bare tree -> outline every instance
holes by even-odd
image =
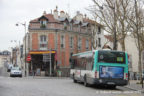
[[[143,14],[144,9],[142,8],[143,4],[142,7],[140,2],[143,0],[139,0],[139,2],[136,1],[138,0],[133,0],[133,7],[131,13],[131,14],[128,18],[128,22],[130,25],[132,33],[132,35],[135,39],[135,42],[138,49],[139,59],[139,63],[138,61],[139,65],[139,67],[140,79],[142,83],[142,68],[141,55],[143,49],[144,51],[144,29],[143,31],[144,25],[144,12]]]
[[[125,22],[127,22],[127,18],[131,9],[130,4],[131,4],[130,0],[93,0],[94,4],[94,6],[93,6],[89,9],[94,16],[98,18],[105,27],[105,31],[109,33],[112,37],[113,35],[114,48],[112,49],[117,50],[117,41],[119,41],[122,47],[122,50],[125,51],[125,38],[127,34],[127,32],[129,32],[130,27],[128,23]]]

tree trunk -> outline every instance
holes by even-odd
[[[122,39],[120,43],[121,45],[122,51],[125,51],[125,39]]]

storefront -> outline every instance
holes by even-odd
[[[30,51],[29,53],[31,57],[31,61],[29,63],[29,73],[30,75],[43,76],[54,76],[56,72],[56,51]]]

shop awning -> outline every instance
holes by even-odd
[[[30,51],[29,54],[47,54],[52,53],[56,53],[56,51]]]

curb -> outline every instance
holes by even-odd
[[[144,89],[138,90],[127,86],[123,86],[126,88],[131,89],[129,90],[140,91],[142,93],[144,93]]]
[[[36,76],[32,77],[34,76],[30,76],[28,77],[24,77],[22,78],[33,79],[71,79],[68,77],[42,77]]]

